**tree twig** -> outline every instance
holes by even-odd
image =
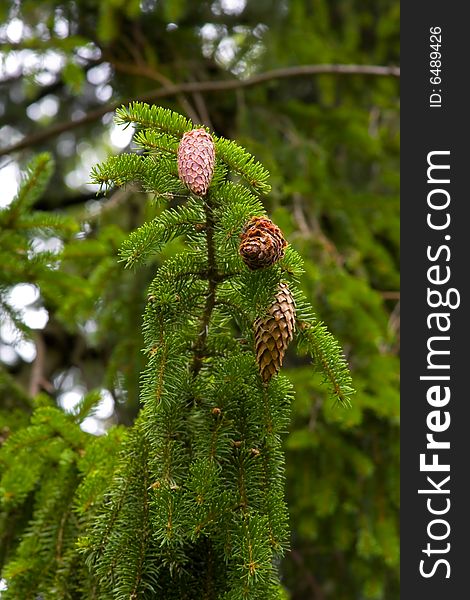
[[[295,563],[304,571],[304,575],[307,583],[313,594],[313,598],[316,600],[325,600],[325,596],[323,592],[322,588],[317,580],[311,571],[307,567],[305,563],[304,559],[301,553],[297,549],[292,549],[290,554]]]
[[[199,332],[193,348],[194,357],[191,370],[195,377],[201,369],[207,340],[210,321],[216,300],[217,278],[217,268],[216,263],[214,233],[215,225],[213,213],[213,205],[209,194],[206,198],[204,206],[206,221],[205,227],[207,243],[208,279],[208,288],[204,310],[200,320]]]
[[[183,93],[195,93],[228,91],[255,86],[273,80],[295,77],[303,77],[323,74],[389,76],[400,77],[400,67],[392,66],[321,64],[319,65],[303,65],[272,70],[261,73],[245,79],[238,79],[182,83],[162,87],[137,97],[118,100],[90,111],[82,117],[74,120],[60,123],[27,136],[18,142],[4,148],[0,149],[0,157],[44,142],[66,131],[72,130],[97,120],[105,114],[113,111],[118,107],[133,101],[149,102],[162,98],[174,96]]]
[[[381,291],[380,293],[383,299],[386,300],[395,300],[399,301],[400,299],[400,291],[388,290],[384,291]]]
[[[48,382],[45,380],[44,373],[44,369],[47,351],[45,342],[41,332],[38,332],[35,339],[36,351],[36,357],[33,363],[31,371],[29,387],[29,395],[33,398],[39,393],[42,388],[49,388]],[[50,392],[50,389],[46,390]]]
[[[175,85],[170,79],[146,64],[134,64],[112,61],[112,65],[115,70],[132,75],[136,75],[145,77],[148,79],[159,82],[165,88],[171,87]],[[184,94],[179,93],[175,96],[181,106],[186,112],[189,118],[194,122],[199,122],[201,119]]]

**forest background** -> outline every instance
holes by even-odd
[[[132,184],[104,195],[89,182],[91,168],[109,155],[128,150],[132,131],[113,124],[114,109],[135,99],[171,108],[244,146],[271,171],[272,192],[263,200],[272,219],[281,227],[290,243],[305,258],[304,292],[345,350],[356,392],[349,410],[334,405],[308,361],[288,353],[284,370],[296,388],[290,431],[285,441],[287,475],[286,490],[292,532],[290,549],[281,566],[282,579],[291,600],[391,599],[398,598],[399,410],[399,79],[399,3],[394,0],[282,0],[221,0],[193,2],[186,0],[48,0],[11,0],[0,3],[0,207],[9,208],[28,160],[46,150],[54,157],[55,169],[45,193],[35,201],[28,230],[28,253],[13,256],[6,227],[0,235],[0,444],[28,421],[38,394],[47,394],[57,405],[70,412],[88,390],[100,390],[101,400],[93,416],[83,419],[82,430],[100,436],[116,424],[131,425],[139,409],[139,374],[143,367],[141,321],[154,265],[132,273],[118,261],[118,247],[127,234],[156,213],[150,197]],[[51,219],[49,229],[34,230],[34,219]],[[165,250],[165,257],[179,249],[175,243]],[[66,215],[61,227],[53,218]]]

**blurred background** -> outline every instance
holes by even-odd
[[[356,391],[350,411],[334,406],[309,362],[290,353],[285,369],[296,388],[290,431],[285,440],[287,464],[286,488],[292,533],[291,550],[281,565],[282,579],[292,600],[398,599],[399,409],[399,77],[399,0],[77,0],[1,0],[0,5],[0,210],[11,205],[24,167],[30,158],[46,149],[54,156],[56,166],[51,184],[33,208],[45,215],[66,214],[77,222],[76,230],[27,229],[27,251],[13,253],[0,234],[0,443],[27,421],[38,393],[46,394],[66,411],[72,411],[88,390],[99,389],[102,397],[94,416],[85,418],[80,427],[92,435],[102,435],[115,423],[130,425],[137,415],[139,371],[143,368],[141,318],[156,263],[136,272],[125,271],[116,254],[128,232],[157,212],[149,197],[133,185],[104,194],[88,182],[91,167],[108,156],[130,150],[132,130],[113,125],[113,110],[135,98],[171,108],[248,148],[271,172],[272,193],[264,201],[270,215],[305,261],[306,272],[301,283],[318,316],[341,342],[351,368]],[[165,250],[166,256],[178,247],[175,242]]]

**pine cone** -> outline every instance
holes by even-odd
[[[215,160],[215,148],[213,140],[210,134],[202,128],[187,131],[183,136],[179,145],[177,158],[178,162],[178,172],[180,180],[195,194],[201,196],[207,195],[206,194],[213,176]]]
[[[274,224],[270,219],[264,217],[254,216],[245,226],[240,236],[241,244],[240,242],[239,252],[245,264],[252,270],[268,267],[274,264],[284,256],[287,243],[279,227]]]
[[[288,286],[284,283],[279,283],[275,298],[268,310],[266,315],[256,320],[254,324],[256,358],[262,380],[266,383],[280,370],[286,350],[293,337],[295,325],[295,303]]]

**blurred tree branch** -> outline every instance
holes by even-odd
[[[400,77],[400,67],[392,66],[331,64],[321,64],[319,65],[304,65],[284,68],[267,71],[242,80],[237,79],[197,82],[189,82],[167,85],[137,97],[122,99],[110,103],[90,111],[82,117],[72,121],[60,123],[28,136],[18,142],[0,150],[0,157],[44,142],[66,131],[70,131],[100,118],[105,114],[113,111],[121,105],[134,101],[151,102],[157,99],[174,96],[186,93],[194,93],[228,91],[255,86],[273,80],[286,78],[325,74],[387,76]]]

